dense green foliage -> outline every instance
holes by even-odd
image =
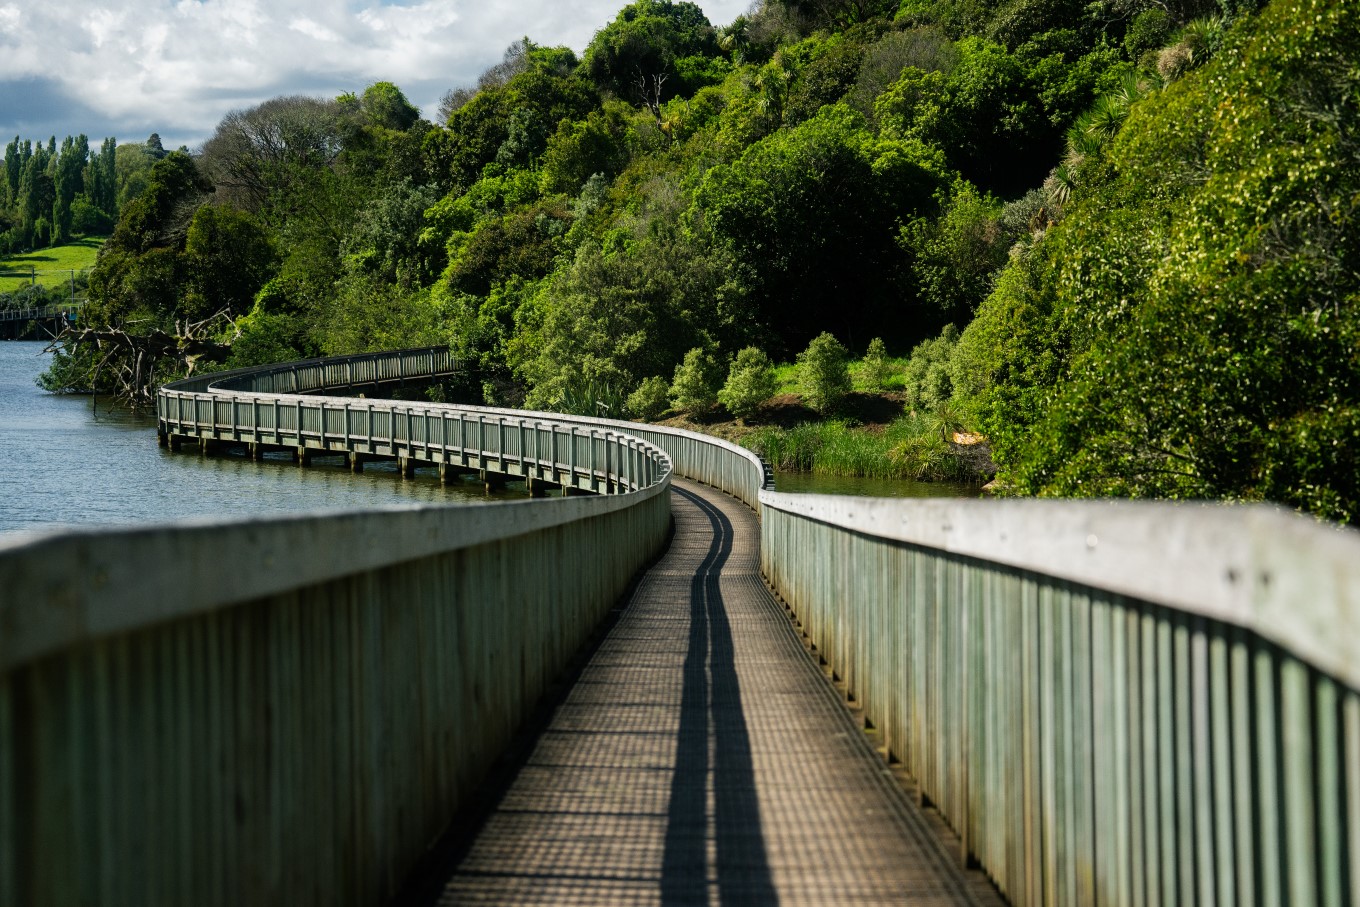
[[[470,367],[458,394],[471,401],[656,418],[672,403],[753,416],[770,388],[750,349],[786,363],[811,343],[841,365],[804,387],[804,403],[828,412],[849,389],[843,362],[879,337],[856,376],[866,391],[889,387],[884,362],[915,350],[902,378],[908,410],[940,429],[967,428],[987,435],[1010,488],[1027,493],[1270,498],[1350,521],[1360,505],[1356,344],[1357,18],[1349,0],[1150,0],[766,0],[719,29],[691,2],[636,0],[603,26],[582,55],[521,40],[474,85],[450,90],[431,124],[388,82],[333,100],[285,96],[227,116],[197,157],[151,151],[154,166],[137,178],[119,147],[111,176],[102,150],[74,195],[59,165],[6,159],[5,212],[36,203],[29,229],[61,230],[60,199],[69,198],[71,229],[116,205],[119,223],[92,281],[93,315],[133,330],[217,317],[233,363],[428,342],[448,343]],[[946,441],[934,429],[910,435],[931,458]],[[52,175],[40,193],[28,170]]]
[[[128,144],[118,146],[115,139],[107,138],[96,152],[91,150],[87,136],[66,137],[59,145],[53,136],[46,144],[16,137],[5,145],[0,170],[0,256],[68,244],[77,237],[109,235],[123,205],[143,191],[151,165],[165,154],[155,133],[146,145]]]
[[[1360,514],[1360,472],[1355,443],[1360,425],[1360,310],[1360,246],[1355,199],[1360,196],[1360,79],[1360,35],[1353,7],[1325,0],[1276,2],[1221,35],[1222,45],[1205,65],[1177,69],[1178,79],[1138,100],[1104,142],[1087,144],[1073,171],[1073,197],[1061,222],[1012,262],[960,343],[956,373],[963,376],[962,394],[978,425],[993,438],[1008,481],[1028,493],[1273,499],[1349,522]],[[1203,39],[1199,29],[1186,31],[1177,47]]]

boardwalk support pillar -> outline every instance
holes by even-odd
[[[312,450],[304,446],[300,445],[296,448],[295,459],[298,465],[305,467],[310,466],[312,461]]]
[[[355,474],[361,474],[364,470],[364,456],[356,452],[351,452],[348,456],[348,465],[351,472]]]
[[[472,471],[463,467],[449,463],[441,463],[439,466],[439,476],[441,484],[446,485],[456,481],[458,477]]]

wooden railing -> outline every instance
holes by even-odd
[[[764,573],[928,798],[959,834],[964,858],[978,862],[1016,905],[1360,904],[1360,535],[1270,507],[1079,501],[908,501],[766,493],[762,495]]]

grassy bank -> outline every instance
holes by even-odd
[[[0,293],[14,292],[28,286],[33,282],[42,287],[53,287],[69,285],[73,270],[78,273],[93,268],[99,249],[105,241],[105,237],[89,237],[61,246],[38,250],[28,253],[0,257]]]
[[[925,419],[902,416],[880,430],[853,427],[842,421],[807,422],[788,428],[765,426],[757,428],[743,438],[741,443],[765,457],[776,469],[802,471],[825,475],[936,481],[985,481],[972,452],[945,441],[936,428]]]

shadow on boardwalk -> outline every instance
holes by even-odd
[[[689,644],[685,659],[675,769],[671,785],[661,882],[662,903],[668,905],[707,904],[707,800],[710,766],[710,733],[712,737],[712,782],[714,793],[715,866],[720,900],[724,903],[775,904],[778,900],[770,876],[755,784],[750,738],[742,705],[731,630],[720,586],[720,575],[732,551],[734,529],[730,520],[718,509],[691,492],[676,489],[678,495],[691,501],[707,518],[712,528],[712,542],[691,583]]]

